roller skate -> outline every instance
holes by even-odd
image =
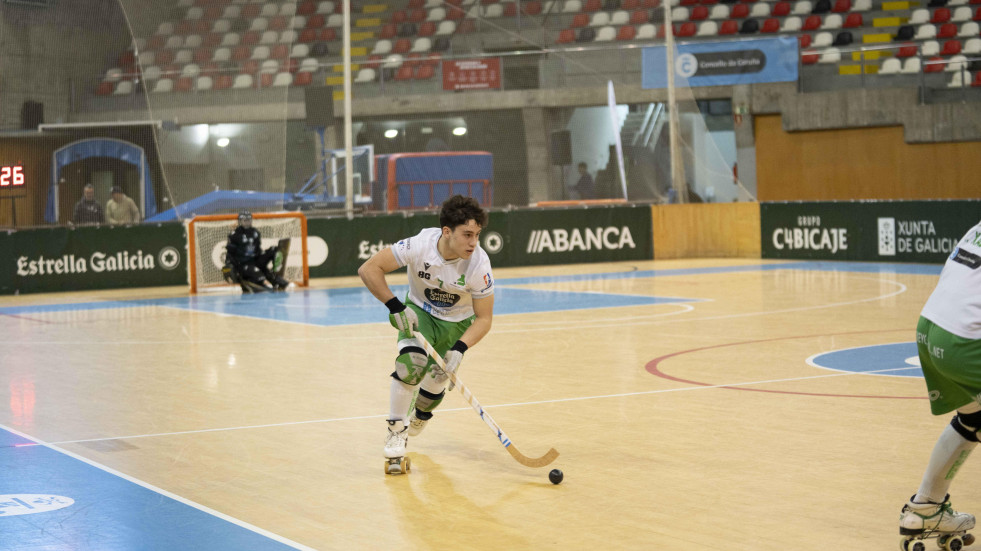
[[[413,408],[409,418],[408,436],[416,436],[422,432],[428,422],[432,417],[432,413],[424,412],[420,412],[417,409]]]
[[[948,494],[943,503],[914,503],[911,499],[902,509],[900,519],[900,551],[927,551],[926,540],[936,538],[938,546],[946,551],[959,551],[975,542],[975,537],[967,532],[975,527],[975,518],[972,514],[958,512],[952,509]]]
[[[405,457],[408,433],[409,430],[401,420],[388,420],[388,431],[384,450],[384,454],[386,458],[385,469],[385,474],[405,474],[409,472],[411,463],[409,458]]]

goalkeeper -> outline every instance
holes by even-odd
[[[422,430],[445,395],[448,377],[426,353],[410,331],[420,332],[444,358],[447,371],[456,372],[465,352],[483,338],[491,328],[494,298],[492,273],[488,255],[479,245],[479,236],[488,219],[487,214],[474,199],[457,195],[443,202],[439,215],[440,228],[428,228],[375,254],[359,268],[359,275],[370,292],[388,307],[390,323],[398,329],[398,352],[390,388],[390,412],[384,453],[387,458],[404,457],[407,437],[416,435]],[[404,266],[408,270],[409,291],[405,304],[395,296],[386,282],[385,275]],[[418,393],[413,410],[409,412],[416,389]]]
[[[234,231],[228,235],[226,246],[226,263],[222,270],[224,278],[230,283],[236,283],[240,285],[244,293],[252,293],[286,289],[288,282],[279,274],[269,269],[269,264],[276,259],[279,247],[274,246],[262,251],[260,232],[252,226],[252,214],[246,211],[238,214],[238,225]],[[280,258],[280,263],[285,265],[285,258]]]

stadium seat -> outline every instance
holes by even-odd
[[[746,18],[749,14],[749,9],[747,5],[743,3],[739,3],[732,6],[730,13],[730,18],[735,19],[739,19]]]
[[[276,16],[269,19],[267,30],[281,31],[289,27],[289,24],[287,18],[283,16]]]
[[[414,69],[413,78],[416,80],[428,80],[432,78],[435,74],[435,70],[433,66],[429,65],[420,65]]]
[[[339,28],[343,27],[343,14],[334,13],[329,16],[326,23],[326,26],[335,28]]]
[[[896,57],[901,58],[906,58],[916,56],[918,49],[916,45],[910,45],[904,45],[899,48],[896,54]]]
[[[299,5],[297,9],[297,13],[303,15],[310,15],[315,13],[317,8],[316,2],[309,0],[303,2]]]
[[[936,37],[939,38],[951,38],[957,36],[958,28],[956,24],[950,23],[946,23],[939,26]]]
[[[280,72],[275,75],[272,84],[273,87],[281,87],[290,86],[293,81],[293,74],[286,72]]]
[[[883,75],[888,75],[899,74],[902,68],[902,62],[897,58],[887,58],[882,64],[879,69],[878,74]]]
[[[855,12],[864,12],[872,10],[872,0],[855,0],[850,11]]]
[[[455,21],[448,20],[444,20],[439,23],[436,30],[436,36],[448,36],[453,34],[456,29],[457,25]]]
[[[755,18],[759,18],[763,19],[767,18],[771,15],[770,6],[770,2],[757,2],[752,5],[749,16]]]
[[[812,46],[816,48],[824,48],[830,46],[833,42],[834,37],[830,32],[824,31],[825,32],[820,32],[815,35],[813,41]]]
[[[781,32],[792,33],[800,31],[802,24],[800,18],[796,16],[790,16],[784,18],[782,22],[781,28]]]
[[[780,23],[778,19],[774,18],[770,18],[765,20],[760,30],[761,33],[775,33],[780,32]]]
[[[719,35],[726,35],[737,34],[739,30],[739,25],[736,21],[732,20],[723,21],[719,29]]]
[[[195,84],[195,89],[199,91],[206,91],[214,89],[214,79],[210,76],[201,76],[196,79]]]
[[[180,35],[172,35],[167,38],[164,47],[168,49],[177,49],[183,46],[184,37]]]
[[[612,41],[616,39],[616,29],[611,26],[605,26],[599,28],[595,37],[595,41],[600,42],[607,42]]]
[[[112,95],[116,86],[115,82],[104,81],[99,84],[96,90],[96,95]]]
[[[579,13],[574,16],[571,22],[571,28],[579,28],[588,26],[590,19],[588,15],[583,13]]]
[[[834,6],[832,8],[832,12],[839,13],[848,13],[851,9],[851,0],[835,0]]]
[[[699,21],[704,20],[708,18],[709,12],[708,8],[704,6],[692,6],[690,13],[689,20],[694,21]]]
[[[910,57],[905,60],[903,64],[902,74],[918,74],[921,70],[921,63],[919,57]]]
[[[267,59],[262,62],[258,69],[258,73],[265,73],[274,74],[279,72],[280,66],[279,62],[274,59]]]
[[[824,64],[839,63],[841,60],[841,51],[837,48],[831,47],[825,49],[821,54],[818,63]]]
[[[723,20],[729,18],[730,9],[728,5],[722,4],[717,4],[712,7],[708,18],[715,20]]]
[[[183,47],[186,48],[199,48],[202,44],[203,41],[201,35],[196,34],[192,34],[185,37]]]
[[[113,92],[113,95],[124,95],[131,94],[134,89],[134,84],[132,80],[122,80],[116,84],[116,88]]]
[[[291,29],[301,29],[306,27],[307,21],[306,17],[302,16],[295,16],[291,18],[287,18],[287,27]]]
[[[961,22],[970,21],[972,18],[972,9],[968,6],[958,6],[952,14],[951,21],[956,23]]]
[[[715,21],[708,20],[710,21],[703,21],[699,26],[696,36],[714,36],[718,34],[718,23]]]
[[[639,9],[632,12],[630,18],[630,24],[637,25],[641,25],[649,21],[649,15],[646,10]]]
[[[908,21],[908,24],[915,25],[920,25],[929,22],[930,18],[930,11],[924,8],[920,8],[912,11],[912,12]]]
[[[807,50],[801,53],[801,60],[802,64],[807,65],[816,64],[820,58],[820,54],[813,50]]]
[[[590,17],[589,26],[595,27],[599,27],[606,26],[610,24],[610,18],[608,12],[596,12]],[[687,12],[685,18],[683,19],[687,19]]]
[[[940,45],[938,41],[934,40],[930,40],[920,44],[920,56],[935,56],[939,55],[940,49]]]
[[[297,72],[294,77],[293,86],[303,86],[310,85],[313,80],[313,76],[311,72]]]
[[[183,66],[180,77],[186,77],[195,78],[201,75],[201,71],[200,66],[195,63],[191,63]]]
[[[156,53],[156,63],[159,65],[166,65],[172,63],[174,59],[174,52],[169,50],[163,50]]]
[[[795,15],[810,15],[813,9],[811,2],[808,0],[799,0],[794,4],[792,14]]]
[[[826,16],[822,24],[821,29],[835,30],[841,28],[843,23],[842,16],[837,13],[832,13]]]
[[[695,36],[697,29],[696,24],[692,22],[684,22],[679,25],[675,24],[675,36],[682,37],[686,37]]]
[[[810,35],[803,34],[798,36],[799,49],[804,49],[808,48],[811,44],[812,39]]]
[[[277,42],[279,37],[279,32],[272,30],[267,30],[261,34],[258,43],[266,45],[273,44]]]
[[[316,13],[321,14],[330,14],[334,13],[335,9],[334,2],[328,0],[324,0],[319,2],[317,6]]]
[[[432,48],[432,42],[430,38],[422,37],[415,40],[410,51],[413,52],[429,52]]]
[[[791,4],[787,1],[782,0],[775,3],[772,8],[770,15],[777,17],[784,17],[790,15],[791,9]]]
[[[636,28],[632,25],[625,25],[620,27],[617,31],[616,40],[621,41],[630,41],[635,39],[637,33]]]
[[[296,30],[288,29],[280,32],[278,39],[278,43],[285,44],[290,44],[294,43],[298,41],[298,34]]]
[[[295,2],[282,2],[279,7],[279,15],[289,18],[294,16],[296,12],[296,6]]]
[[[241,44],[241,34],[233,32],[229,32],[224,35],[220,45],[224,47],[232,47],[237,46]]]
[[[739,29],[739,34],[753,34],[759,31],[759,23],[754,19],[745,19]]]
[[[164,21],[159,24],[156,33],[158,35],[168,36],[174,33],[174,27],[173,23],[168,21]]]
[[[252,76],[248,74],[239,74],[234,77],[232,85],[232,89],[239,89],[252,88],[254,81]]]
[[[847,46],[852,44],[854,39],[852,33],[848,31],[840,31],[835,37],[832,45],[838,47],[842,47]]]
[[[231,88],[233,81],[232,75],[224,74],[220,74],[214,77],[213,89],[218,90],[225,90]]]
[[[961,53],[973,55],[981,54],[981,38],[974,37],[976,38],[971,38],[966,41],[965,42]]]
[[[374,69],[368,67],[364,67],[359,70],[355,79],[354,80],[355,83],[364,83],[371,82],[375,81],[376,77],[376,73]]]
[[[270,54],[270,47],[263,45],[262,46],[258,46],[253,49],[251,54],[250,59],[255,60],[264,60],[269,58]]]
[[[960,41],[956,40],[949,40],[944,42],[940,54],[946,56],[952,56],[961,53],[961,45]]]
[[[619,10],[612,13],[610,17],[610,24],[614,26],[620,26],[629,24],[630,15],[627,11]],[[705,10],[707,17],[707,7]]]
[[[119,67],[109,68],[106,72],[105,80],[111,82],[117,82],[121,79],[122,75],[122,71]]]
[[[293,58],[304,58],[309,56],[310,49],[309,45],[302,43],[298,43],[293,45],[288,57]]]
[[[825,14],[831,11],[831,5],[829,0],[817,0],[814,4],[811,13],[821,15]]]
[[[601,0],[585,0],[583,4],[583,10],[587,12],[593,12],[598,11],[602,9],[602,4]]]
[[[947,23],[951,18],[951,11],[947,8],[939,8],[934,10],[931,17],[930,22],[934,24],[940,24]]]
[[[418,36],[423,37],[429,37],[434,35],[436,31],[436,23],[432,21],[426,21],[421,24],[418,32]]]
[[[935,26],[931,24],[922,24],[917,28],[915,36],[913,38],[916,40],[928,40],[937,37],[937,30]]]
[[[805,19],[803,23],[802,30],[807,31],[816,30],[820,28],[822,21],[821,16],[817,15],[810,15]]]
[[[945,71],[951,72],[958,71],[966,71],[968,67],[968,62],[967,57],[961,54],[956,54],[958,55],[954,55],[948,59],[946,64]]]
[[[486,18],[490,18],[490,19],[503,17],[504,13],[504,9],[502,5],[498,3],[489,5],[483,7],[481,11],[481,15]]]
[[[157,81],[156,82],[153,89],[153,93],[169,93],[173,91],[174,83],[172,79],[168,78],[164,78]]]
[[[858,13],[851,13],[847,15],[847,16],[843,24],[843,28],[856,28],[864,26],[862,14]]]
[[[193,51],[189,50],[180,50],[175,53],[174,59],[174,63],[181,64],[185,64],[189,63],[193,61]]]
[[[650,40],[656,38],[656,34],[657,34],[655,25],[649,23],[638,26],[636,40]]]
[[[142,76],[145,81],[154,81],[159,79],[162,75],[162,71],[160,67],[155,65],[151,65],[144,68],[142,72]]]
[[[576,41],[582,43],[587,42],[591,42],[595,39],[596,33],[594,28],[590,27],[586,27],[579,30]]]

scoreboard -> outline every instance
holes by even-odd
[[[22,165],[13,165],[9,166],[5,165],[0,167],[0,187],[17,186],[21,186],[25,185],[25,178]]]

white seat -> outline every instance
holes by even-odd
[[[192,34],[185,37],[183,48],[199,48],[202,43],[202,37],[196,34]]]
[[[829,32],[820,32],[815,35],[812,43],[812,47],[816,48],[820,48],[830,46],[833,42],[833,35]]]
[[[375,80],[376,76],[375,70],[372,68],[361,68],[358,73],[354,81],[354,82],[359,83],[372,82]]]
[[[186,64],[192,62],[193,58],[193,52],[190,50],[179,50],[175,55],[174,59],[174,63],[179,64]]]
[[[767,2],[755,2],[752,6],[750,12],[749,17],[760,18],[764,18],[769,17],[771,12],[770,8],[770,4]]]
[[[145,81],[153,81],[158,80],[161,76],[162,71],[160,67],[155,65],[151,65],[145,67],[142,72],[142,76]]]
[[[949,57],[945,70],[949,72],[959,72],[966,71],[968,65],[967,56],[960,54]]]
[[[963,87],[971,84],[971,80],[969,75],[965,72],[961,71],[953,72],[951,79],[948,83],[947,86],[951,88],[958,88]],[[965,80],[965,75],[967,77]]]
[[[436,22],[445,20],[446,16],[446,12],[444,8],[440,7],[435,7],[429,11],[428,15],[426,20]]]
[[[265,31],[268,27],[268,19],[264,17],[257,17],[251,21],[249,30],[256,31]]]
[[[718,24],[714,21],[708,20],[700,23],[696,36],[714,36],[718,34]]]
[[[131,49],[135,49],[137,51],[144,50],[147,44],[147,40],[142,37],[135,37],[132,42]]]
[[[436,36],[444,36],[451,35],[455,32],[456,28],[456,22],[451,20],[444,20],[439,23],[436,32]]]
[[[272,84],[273,87],[280,87],[291,86],[293,79],[293,75],[288,72],[278,72],[275,77]]]
[[[781,32],[797,32],[801,30],[802,22],[800,18],[796,16],[789,16],[784,18],[782,24],[781,28]]]
[[[978,37],[981,32],[981,28],[977,22],[973,21],[968,21],[962,25],[958,34],[958,37]]]
[[[194,0],[178,0],[177,5],[178,7],[185,8],[189,7],[194,5]]]
[[[290,54],[290,58],[306,58],[309,54],[309,45],[302,43],[298,43],[293,45]]]
[[[967,6],[960,6],[955,9],[953,13],[951,18],[951,22],[958,23],[962,22],[969,21],[973,18],[973,14],[971,8]]]
[[[495,3],[484,6],[482,16],[488,18],[498,18],[503,16],[503,5],[499,3]]]
[[[416,39],[410,51],[416,53],[429,52],[432,48],[432,42],[430,38],[426,37],[421,37]]]
[[[398,54],[389,54],[385,59],[382,65],[383,68],[393,68],[391,69],[399,68],[402,64],[404,59],[402,55]]]
[[[897,58],[887,58],[882,64],[877,74],[884,75],[891,75],[900,73],[902,66],[901,61]]]
[[[174,31],[174,27],[173,23],[168,21],[164,21],[159,24],[157,30],[156,34],[161,35],[171,35]]]
[[[265,74],[273,74],[279,72],[279,61],[272,59],[267,59],[260,64],[259,72]]]
[[[824,50],[821,55],[818,62],[823,64],[824,63],[836,63],[840,62],[841,58],[841,53],[839,49],[834,47],[832,47]]]
[[[594,27],[599,27],[606,26],[610,24],[610,18],[608,13],[604,12],[595,12],[591,17],[589,22],[589,26]]]
[[[138,58],[140,66],[152,65],[155,61],[155,53],[152,51],[141,51]]]
[[[656,27],[650,23],[646,23],[639,26],[637,30],[637,34],[635,38],[638,40],[650,39],[654,39],[656,36]]]
[[[672,9],[671,14],[672,20],[679,23],[689,20],[690,13],[687,7],[680,6]],[[605,12],[597,12],[597,14],[601,13]],[[596,16],[594,14],[594,19]]]
[[[114,67],[107,70],[105,76],[104,80],[111,82],[118,82],[122,77],[122,68]]]
[[[203,14],[203,8],[197,6],[193,6],[188,8],[185,19],[190,20],[198,20],[202,18]]]
[[[595,41],[599,42],[612,41],[616,39],[616,29],[611,26],[605,26],[599,28],[596,35]]]
[[[443,0],[427,0],[424,7],[427,9],[436,8],[434,7],[439,7],[443,4]]]
[[[855,0],[852,5],[851,12],[864,12],[872,10],[872,4],[871,0]]]
[[[241,36],[237,33],[231,32],[225,34],[222,39],[221,46],[236,46],[240,44]]]
[[[215,50],[212,57],[212,61],[219,62],[229,61],[231,58],[231,49],[227,47],[220,47]]]
[[[973,38],[966,40],[963,46],[962,52],[966,54],[981,54],[981,38]]]
[[[177,49],[183,47],[183,36],[177,35],[171,35],[167,40],[164,47],[168,49]]]
[[[270,50],[269,46],[261,45],[260,46],[256,46],[253,50],[251,57],[252,60],[264,60],[269,58]]]
[[[231,26],[230,20],[224,19],[218,19],[213,23],[212,28],[212,32],[219,33],[225,33],[229,31]]]
[[[298,40],[298,35],[297,31],[290,29],[282,31],[279,36],[278,42],[288,44],[296,43]]]
[[[343,14],[331,14],[327,20],[326,25],[327,27],[331,27],[338,28],[343,27]]]
[[[911,14],[908,24],[915,25],[923,24],[929,22],[931,17],[928,9],[922,8],[913,10]]]
[[[118,84],[113,92],[114,95],[124,95],[129,94],[133,92],[133,80],[125,80],[118,83]]]
[[[204,91],[213,89],[213,81],[212,77],[208,76],[201,76],[196,79],[195,87],[198,90]]]
[[[623,10],[618,10],[613,12],[610,18],[610,24],[616,26],[620,26],[629,24],[630,15],[627,11]]]
[[[251,75],[245,74],[240,74],[235,77],[231,88],[235,89],[252,88],[253,86],[253,79]]]
[[[279,15],[289,17],[295,15],[296,10],[296,6],[295,2],[283,2],[279,7]]]
[[[821,26],[821,29],[838,29],[842,27],[843,20],[841,15],[837,13],[831,13],[826,16]]]
[[[174,81],[168,78],[164,78],[157,81],[154,86],[153,91],[155,93],[168,93],[173,91]]]
[[[810,15],[813,8],[812,3],[808,0],[798,0],[794,5],[792,11],[792,15],[800,15],[805,16]]]
[[[272,30],[267,30],[262,33],[259,43],[262,44],[273,44],[277,42],[279,37],[279,32]]]
[[[189,63],[184,66],[181,73],[181,77],[189,77],[194,78],[200,75],[201,71],[200,66],[194,63]]]
[[[949,7],[960,6],[965,5],[969,3],[969,0],[950,0],[947,5]]]
[[[273,17],[278,15],[279,9],[276,3],[268,2],[261,8],[260,16],[265,17]]]
[[[934,56],[939,55],[940,49],[939,41],[933,40],[928,41],[924,42],[920,45],[920,54],[923,56]]]
[[[329,0],[324,0],[319,2],[316,13],[318,14],[325,15],[332,14],[334,11],[334,3]]]
[[[297,16],[293,16],[289,24],[290,29],[294,29],[295,30],[299,29],[301,30],[306,27],[307,19],[305,16],[299,15]]]
[[[724,4],[716,4],[711,8],[709,15],[709,19],[715,20],[726,19],[729,17],[730,10],[728,5]]]
[[[225,7],[222,14],[222,18],[227,19],[236,19],[240,17],[241,13],[241,7],[236,5],[230,5]]]
[[[391,52],[393,45],[391,40],[383,39],[376,42],[373,49],[370,53],[372,55],[383,55],[387,54]]]
[[[318,70],[319,66],[317,59],[312,57],[309,57],[302,60],[299,67],[298,71],[303,72],[314,72]]]
[[[906,59],[903,65],[901,72],[903,74],[916,74],[920,73],[921,69],[921,63],[919,58],[915,57],[911,57]]]
[[[926,40],[931,39],[936,37],[937,31],[936,27],[931,24],[921,24],[917,29],[915,37],[914,35],[914,40]]]
[[[579,13],[582,9],[582,5],[580,0],[566,0],[562,8],[562,13]]]

